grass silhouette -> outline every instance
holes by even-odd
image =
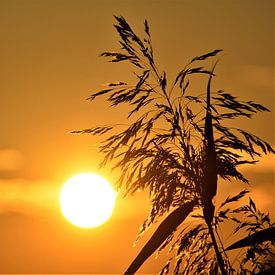
[[[239,171],[239,167],[249,164],[254,165],[262,154],[274,153],[274,149],[265,141],[244,129],[225,126],[228,120],[251,117],[258,112],[270,111],[260,104],[250,101],[243,101],[223,90],[213,92],[211,86],[214,77],[217,61],[208,69],[208,60],[217,59],[220,49],[193,58],[178,74],[169,87],[165,71],[159,71],[155,62],[148,22],[144,23],[145,38],[140,38],[122,16],[115,16],[116,22],[115,27],[120,37],[121,52],[103,52],[102,56],[109,58],[111,62],[130,62],[135,70],[136,81],[133,85],[122,81],[109,83],[107,88],[91,95],[88,100],[92,101],[100,96],[106,96],[111,106],[129,105],[131,109],[127,118],[134,120],[121,130],[119,125],[98,126],[72,132],[96,135],[107,135],[100,145],[100,150],[104,155],[102,166],[109,162],[114,163],[113,169],[120,169],[121,176],[117,184],[118,188],[127,195],[133,194],[139,190],[149,190],[151,202],[151,213],[140,229],[140,235],[165,214],[170,213],[159,226],[153,235],[124,273],[129,274],[135,273],[148,257],[156,251],[161,251],[169,244],[173,256],[161,270],[161,274],[172,272],[176,274],[199,274],[203,272],[214,274],[242,274],[262,272],[273,264],[265,260],[266,256],[272,258],[274,249],[274,223],[271,222],[268,214],[261,213],[251,199],[248,204],[233,208],[230,203],[241,200],[248,192],[244,190],[232,197],[228,197],[219,207],[212,201],[216,194],[219,179],[230,180],[234,179],[248,184],[246,177]],[[243,230],[252,237],[245,238],[227,249],[246,246],[246,252],[238,265],[233,266],[220,237],[219,226],[229,221],[236,224],[235,232],[239,233]],[[192,84],[198,77],[207,79],[203,94],[194,94]],[[196,219],[196,224],[186,226],[184,222],[189,215]]]

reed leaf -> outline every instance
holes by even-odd
[[[205,123],[205,131],[204,135],[205,145],[205,161],[204,176],[202,184],[202,198],[204,218],[209,225],[212,223],[215,208],[212,202],[213,197],[216,195],[217,187],[217,164],[215,146],[213,132],[212,117],[210,105],[211,105],[210,99],[211,97],[210,93],[211,87],[212,74],[211,73],[208,80],[207,89],[207,101]],[[212,71],[213,72],[215,65]]]
[[[175,210],[165,218],[165,219],[159,226],[155,232],[131,264],[128,268],[124,274],[134,274],[145,261],[149,257],[155,252],[158,248],[176,229],[187,217],[191,213],[193,209],[196,204],[195,202],[190,202],[183,205]]]
[[[252,246],[267,241],[271,241],[275,240],[275,227],[271,227],[266,229],[265,229],[252,234],[234,243],[225,249],[226,251],[240,248],[248,246]]]

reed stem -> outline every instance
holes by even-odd
[[[214,233],[211,223],[207,223],[209,231],[212,241],[212,243],[213,243],[216,255],[220,270],[222,275],[226,275],[227,274],[224,267],[224,262],[218,247],[215,235],[214,234]]]

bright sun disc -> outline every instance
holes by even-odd
[[[63,215],[68,221],[77,226],[85,228],[96,227],[104,223],[112,214],[112,213],[116,199],[116,193],[108,181],[98,175],[89,173],[84,173],[72,177],[66,182],[61,190],[60,197],[60,204]]]

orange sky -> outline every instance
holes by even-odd
[[[122,273],[144,243],[133,249],[133,243],[140,224],[146,217],[149,206],[143,194],[124,200],[119,199],[112,217],[106,224],[96,229],[83,230],[72,226],[62,218],[58,205],[58,193],[62,184],[71,176],[79,172],[96,172],[100,158],[96,150],[99,141],[91,137],[67,134],[72,130],[124,120],[126,115],[121,110],[109,109],[107,104],[101,99],[92,103],[85,101],[90,93],[101,88],[101,84],[129,77],[127,67],[108,63],[98,55],[105,50],[117,49],[117,36],[113,27],[114,22],[113,15],[123,15],[136,30],[141,31],[144,18],[149,21],[158,64],[172,77],[193,57],[218,48],[225,49],[217,71],[218,76],[214,85],[218,89],[228,90],[246,99],[258,101],[274,112],[274,63],[273,1],[239,1],[235,0],[197,1],[158,1],[40,0],[0,0],[1,68],[0,83],[1,98],[0,103],[0,124],[2,129],[0,139],[0,273]],[[257,192],[252,194],[262,207],[274,214],[274,159],[266,157],[258,168],[246,171]],[[274,125],[273,114],[263,114],[246,123],[246,128],[253,131],[274,145]],[[160,262],[152,259],[141,268],[141,272],[159,272]],[[101,172],[109,181],[114,182],[115,176],[107,168]]]

